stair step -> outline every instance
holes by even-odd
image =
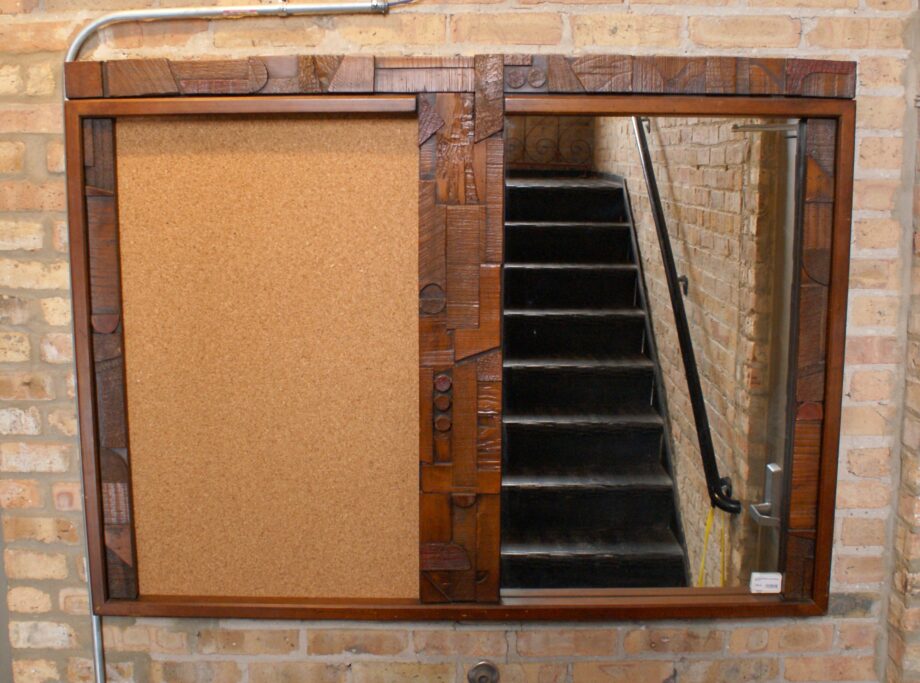
[[[661,456],[663,430],[661,421],[610,420],[591,424],[548,421],[505,420],[503,472],[508,475],[529,474],[563,475],[569,473],[610,475],[663,471]]]
[[[506,180],[505,260],[503,270],[503,468],[501,494],[501,567],[503,588],[580,588],[682,586],[687,584],[685,551],[671,527],[676,522],[674,488],[664,444],[664,425],[656,394],[655,364],[647,354],[646,310],[639,305],[639,273],[623,182],[599,177],[557,177],[530,175]]]
[[[654,527],[613,532],[609,532],[602,537],[570,535],[510,538],[502,543],[501,556],[502,585],[508,588],[562,588],[585,587],[595,588],[630,587],[684,586],[687,582],[682,547],[669,528]]]
[[[654,369],[654,363],[646,356],[638,355],[634,356],[625,356],[620,358],[598,359],[563,358],[551,359],[505,359],[502,366],[507,369],[570,369],[604,369],[637,368]]]
[[[622,365],[618,367],[509,367],[504,372],[505,407],[507,411],[514,414],[528,414],[537,413],[551,415],[582,414],[586,412],[609,415],[622,414],[632,414],[653,408],[655,404],[655,389],[653,369],[647,365]]]
[[[502,485],[502,509],[503,533],[507,538],[536,529],[542,533],[596,535],[611,529],[625,529],[633,527],[667,527],[673,516],[673,491],[667,480],[645,479],[628,480],[621,486],[550,486],[518,487]]]
[[[506,187],[516,189],[558,189],[562,188],[571,189],[595,190],[599,189],[618,190],[623,189],[623,182],[611,179],[599,177],[507,177],[506,182]]]
[[[504,305],[510,308],[541,309],[587,309],[625,307],[634,306],[636,301],[637,268],[630,264],[611,265],[579,264],[506,264],[504,268]]]
[[[582,310],[563,309],[531,310],[506,308],[504,312],[504,354],[506,359],[544,359],[557,358],[606,359],[642,355],[645,350],[645,312],[638,308],[629,308]]]
[[[671,477],[659,467],[657,472],[652,471],[618,474],[611,472],[602,474],[596,473],[583,474],[579,473],[551,474],[518,473],[502,475],[502,487],[508,489],[550,491],[592,491],[596,490],[611,491],[626,491],[638,488],[647,490],[654,489],[663,489],[670,490],[673,484]]]
[[[618,430],[629,428],[646,428],[663,426],[663,420],[661,415],[653,411],[646,413],[641,413],[610,415],[606,414],[583,414],[558,416],[536,415],[525,415],[504,413],[503,421],[506,425],[554,428],[563,428],[567,427],[583,429]]]
[[[627,218],[625,195],[622,185],[613,181],[596,178],[508,178],[506,182],[507,199],[506,206],[506,218],[511,221],[563,221],[622,222]]]
[[[600,535],[555,535],[530,533],[503,539],[501,550],[503,556],[589,556],[618,555],[622,557],[658,555],[664,557],[674,555],[682,557],[679,543],[671,530],[666,527],[654,527],[647,529],[608,530]]]
[[[628,223],[507,222],[505,226],[505,263],[562,261],[576,263],[629,263],[634,261]]]

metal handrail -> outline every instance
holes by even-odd
[[[741,503],[732,497],[732,486],[730,477],[722,477],[719,472],[690,332],[667,226],[646,136],[640,117],[633,117],[632,122],[650,202],[671,302],[679,344],[683,362],[708,492],[712,505],[733,514],[741,512]]]

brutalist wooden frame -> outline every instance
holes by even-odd
[[[848,62],[779,59],[526,55],[485,55],[472,57],[293,56],[201,61],[139,60],[67,63],[65,120],[77,370],[93,611],[103,615],[340,619],[561,620],[821,615],[828,603],[844,349],[855,115],[855,65]],[[138,595],[131,510],[118,262],[114,127],[119,116],[334,113],[417,114],[420,146],[420,503],[422,511],[420,601],[261,599]],[[738,589],[689,589],[500,591],[498,569],[501,430],[500,282],[503,218],[503,123],[505,114],[777,116],[802,119],[803,147],[796,299],[793,454],[782,561],[787,581],[782,595],[753,595]]]

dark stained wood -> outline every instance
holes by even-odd
[[[501,263],[503,258],[504,204],[504,143],[500,135],[496,135],[479,145],[486,144],[485,163],[485,181],[486,185],[484,195],[486,207],[485,230],[481,246],[483,251],[482,260],[487,263]]]
[[[347,56],[342,59],[337,68],[334,75],[329,81],[328,92],[335,93],[361,93],[374,91],[374,62],[373,57],[365,56]]]
[[[584,87],[586,91],[596,93],[621,93],[632,92],[633,70],[633,57],[625,56],[590,55],[577,58],[572,61],[572,70]]]
[[[632,88],[633,92],[676,94],[706,93],[707,60],[703,58],[661,57],[650,57],[638,56],[633,59],[633,71]]]
[[[80,312],[88,311],[91,325],[92,381],[94,392],[96,443],[101,491],[100,509],[104,549],[105,595],[111,598],[132,599],[137,597],[137,566],[132,522],[126,397],[121,316],[121,293],[116,196],[114,125],[113,119],[86,119],[83,123],[83,194],[84,220],[81,227],[85,231],[78,240],[81,251],[85,251],[88,268],[88,299],[80,302]]]
[[[380,93],[412,93],[425,92],[429,93],[460,92],[470,92],[474,90],[475,75],[473,68],[380,68],[375,71],[374,91]]]
[[[436,132],[437,146],[437,165],[436,170],[437,198],[440,203],[455,204],[475,203],[478,199],[474,180],[473,161],[474,107],[472,94],[437,94],[435,104],[436,112],[446,123]]]
[[[828,354],[831,341],[831,284],[844,290],[844,303],[837,303],[836,316],[845,316],[845,294],[847,273],[839,269],[839,256],[832,253],[833,242],[840,239],[839,224],[835,222],[836,175],[840,169],[836,157],[845,150],[837,150],[837,122],[833,119],[809,119],[804,128],[804,138],[800,142],[804,151],[805,169],[802,192],[800,250],[797,335],[794,344],[796,351],[796,379],[795,388],[796,414],[793,435],[791,476],[787,487],[788,501],[785,546],[781,554],[787,580],[784,592],[791,600],[814,595],[813,587],[820,583],[824,586],[830,574],[816,569],[816,531],[833,525],[833,501],[823,500],[823,507],[831,512],[822,512],[822,489],[826,489],[825,478],[836,478],[836,471],[828,472],[828,459],[836,460],[836,441],[840,432],[834,429],[832,446],[826,443],[825,404],[832,415],[839,410],[840,394],[830,389],[827,374],[828,362],[839,364],[842,372],[842,350],[834,355]],[[814,596],[826,601],[826,585],[822,590],[825,597]],[[850,176],[852,165],[842,175]]]
[[[180,93],[185,95],[248,94],[259,92],[268,82],[268,72],[262,60],[257,58],[250,58],[245,60],[214,60],[174,61],[170,63],[173,76]]]
[[[435,57],[390,56],[388,57],[376,57],[375,62],[377,69],[432,69],[455,68],[473,68],[475,58],[467,56]]]
[[[103,63],[105,93],[106,97],[131,97],[161,95],[179,95],[179,90],[167,59],[129,59],[106,62]]]
[[[791,530],[816,529],[819,468],[822,426],[821,420],[796,420],[793,438],[793,454],[789,505],[788,528]]]
[[[529,60],[523,60],[522,64],[509,65],[505,61],[504,74],[504,91],[509,92],[546,92],[548,85],[548,58],[544,55],[533,55]]]
[[[420,593],[422,602],[496,602],[499,598],[500,402],[493,400],[500,376],[500,261],[502,232],[503,181],[501,57],[476,58],[477,86],[476,94],[443,92],[420,96],[419,138],[423,152],[420,156],[420,197],[419,269],[423,306],[420,321],[420,355],[423,373],[432,368],[433,391],[425,390],[429,404],[421,421],[422,442],[427,444],[431,433],[433,456],[421,459],[421,558]],[[491,373],[482,372],[480,360],[487,354],[499,356],[486,363]],[[488,233],[486,212],[493,211],[494,234]],[[444,292],[445,306],[437,306],[436,293]],[[473,138],[484,130],[489,134],[477,144]],[[431,66],[424,62],[413,71],[424,72]],[[432,144],[433,157],[424,152]],[[490,257],[498,261],[487,266]]]
[[[767,58],[763,59],[755,58],[740,58],[737,62],[737,87],[740,94],[749,95],[781,95],[785,93],[785,78],[786,60]]]
[[[419,95],[418,104],[419,129],[418,138],[418,142],[420,146],[422,145],[444,125],[444,121],[435,109],[434,95]]]
[[[855,102],[843,102],[836,120],[836,143],[834,169],[834,200],[828,311],[822,445],[819,468],[818,505],[813,584],[810,598],[821,609],[826,611],[829,600],[836,490],[845,350],[850,241],[855,145]]]
[[[89,98],[104,97],[102,74],[102,62],[67,62],[64,66],[65,90],[66,97],[71,99],[80,98]]]
[[[811,595],[815,572],[815,534],[813,530],[798,530],[794,532],[790,531],[787,538],[787,562],[784,573],[783,596],[794,601],[808,599]]]
[[[635,589],[615,595],[593,597],[549,596],[506,597],[500,604],[468,603],[440,604],[420,604],[413,600],[373,600],[363,599],[295,600],[280,598],[243,599],[239,598],[143,596],[138,601],[110,600],[98,611],[105,616],[228,618],[291,619],[348,619],[390,621],[422,620],[429,621],[592,621],[670,619],[724,619],[728,613],[735,618],[803,617],[821,615],[823,611],[811,601],[784,601],[781,596],[740,594],[734,590],[686,589],[674,590]]]
[[[446,250],[447,256],[446,272],[447,282],[447,325],[449,329],[478,327],[479,321],[480,289],[479,285],[480,239],[481,228],[484,217],[483,207],[476,205],[447,206]]]
[[[98,78],[93,66],[73,65],[73,89],[68,88],[69,97],[128,97],[188,94],[272,94],[370,92],[410,93],[431,92],[473,92],[476,88],[476,58],[484,65],[494,57],[497,69],[504,71],[503,86],[496,86],[510,93],[542,92],[565,93],[588,91],[592,93],[687,94],[853,98],[855,94],[855,63],[834,61],[763,58],[590,55],[574,58],[557,55],[500,55],[472,57],[385,57],[325,55],[252,57],[232,60],[173,61],[164,59],[101,61],[104,78]],[[485,127],[478,140],[490,135]]]
[[[786,61],[785,84],[785,94],[809,97],[827,97],[850,98],[855,97],[856,85],[856,62],[834,62],[822,60],[794,59]]]
[[[86,241],[85,197],[85,178],[86,148],[92,149],[92,141],[84,145],[84,123],[74,102],[65,102],[65,131],[69,241],[71,256],[71,287],[74,310],[74,349],[77,385],[77,397],[81,455],[81,466],[84,491],[84,511],[87,529],[87,555],[92,601],[91,608],[97,613],[104,608],[108,601],[105,566],[106,554],[102,519],[101,484],[99,480],[94,405],[93,376],[94,366],[90,319],[88,255]],[[124,604],[134,605],[133,601]]]
[[[566,57],[559,55],[549,55],[547,58],[547,92],[568,93],[584,92],[585,89],[573,70],[569,61]]]
[[[416,97],[408,95],[305,95],[293,97],[278,96],[266,97],[218,97],[206,96],[183,98],[89,99],[72,101],[82,116],[91,117],[122,116],[194,115],[212,114],[217,115],[236,115],[263,114],[267,111],[277,114],[337,114],[341,113],[410,114],[416,111]]]
[[[475,127],[474,140],[478,142],[485,139],[502,130],[504,121],[503,66],[503,59],[501,55],[476,55],[475,60]]]
[[[599,97],[595,95],[554,95],[542,94],[528,95],[506,94],[505,109],[507,115],[575,115],[586,116],[681,115],[791,117],[814,117],[837,118],[848,103],[840,100],[811,98],[705,97],[675,95],[666,97],[651,95],[632,95],[624,94]]]

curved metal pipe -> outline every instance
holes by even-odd
[[[289,4],[285,3],[269,5],[251,5],[215,7],[163,8],[120,11],[104,15],[91,22],[80,31],[71,44],[65,56],[65,61],[69,62],[76,61],[83,46],[90,37],[103,28],[117,23],[142,22],[178,19],[234,19],[252,17],[341,14],[356,13],[371,13],[386,14],[391,4],[405,4],[405,2],[395,2],[391,3],[386,0],[360,0],[356,2]]]

